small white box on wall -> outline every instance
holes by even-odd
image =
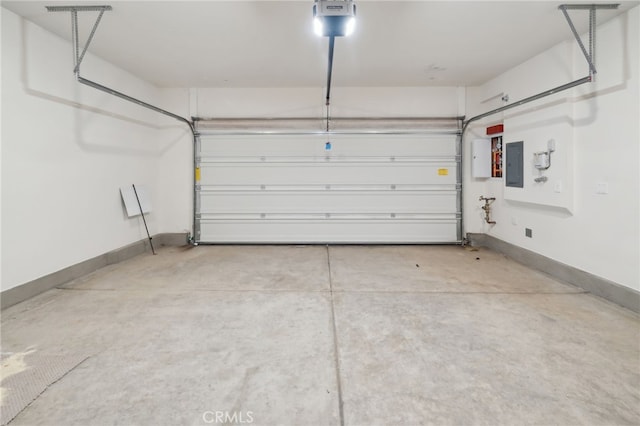
[[[473,139],[471,146],[471,172],[473,178],[487,178],[491,177],[491,143],[490,139]]]

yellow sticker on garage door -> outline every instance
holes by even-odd
[[[195,179],[198,183],[201,179],[201,171],[199,167],[196,167],[195,170]]]
[[[446,168],[442,168],[438,169],[438,175],[443,176],[447,176],[448,174],[448,169]]]

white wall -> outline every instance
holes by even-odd
[[[3,8],[2,13],[2,228],[2,291],[144,238],[146,234],[140,218],[128,219],[121,203],[119,187],[133,184],[148,185],[155,205],[159,195],[157,177],[160,160],[165,152],[171,149],[171,142],[162,131],[163,122],[156,114],[79,84],[73,79],[71,45]],[[151,102],[160,95],[156,88],[99,59],[88,54],[83,64],[83,74],[102,83],[113,86]],[[157,208],[147,218],[151,232],[159,232]]]
[[[473,138],[482,137],[487,126],[498,123],[505,124],[504,142],[524,140],[525,160],[525,188],[505,188],[503,179],[474,179],[465,174],[465,223],[467,232],[485,233],[633,289],[640,290],[639,261],[640,257],[639,198],[640,191],[638,167],[640,134],[639,129],[640,116],[639,63],[639,6],[628,12],[599,26],[597,30],[596,59],[598,72],[595,83],[589,83],[479,121],[469,129],[465,138],[466,171],[470,170],[470,142]],[[587,75],[586,61],[573,39],[551,49],[479,87],[468,89],[468,117],[502,106],[501,95],[508,94],[512,102]],[[545,174],[550,178],[546,184],[536,184],[533,180],[538,174],[532,164],[533,152],[544,150],[549,139],[555,139],[557,151],[552,154],[551,167]],[[479,195],[496,196],[493,211],[494,225],[484,224]],[[608,184],[609,194],[596,194],[598,183]],[[532,230],[533,238],[525,238],[525,227]]]
[[[451,117],[464,115],[464,89],[455,87],[345,87],[333,86],[331,92],[331,101],[330,112],[332,117]],[[191,90],[191,115],[205,117],[250,117],[254,118],[267,117],[324,117],[326,113],[325,106],[326,89],[320,87],[310,88],[203,88]]]
[[[0,194],[0,290],[2,290],[2,281],[3,272],[2,263],[3,265],[2,258],[2,220],[2,198]],[[2,188],[3,182],[1,170],[2,170],[2,148],[1,137],[0,139],[0,189]],[[0,53],[0,95],[2,92],[2,88],[1,84],[2,80],[2,56]],[[0,135],[2,135],[2,106],[3,102],[0,102]],[[4,8],[0,7],[0,24],[2,21],[3,9]],[[2,41],[2,35],[0,30],[0,46]]]
[[[165,124],[161,126],[162,137],[165,142],[157,166],[157,178],[156,183],[159,190],[156,200],[158,219],[158,228],[160,232],[179,233],[191,233],[193,218],[193,187],[194,181],[193,158],[193,138],[191,132],[186,125],[175,120],[162,118]],[[189,89],[161,89],[157,105],[167,110],[187,118],[191,117]]]

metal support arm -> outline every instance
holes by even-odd
[[[192,133],[196,133],[191,121],[185,118],[140,100],[108,87],[87,79],[77,74],[77,80],[78,82],[109,94],[139,105],[170,117],[182,122],[188,125]]]
[[[577,42],[581,49],[589,66],[589,75],[579,79],[545,91],[518,101],[472,117],[465,121],[462,130],[463,135],[469,124],[480,119],[545,97],[574,87],[585,83],[594,81],[596,71],[595,62],[595,48],[596,26],[595,11],[598,9],[617,9],[620,4],[563,4],[558,7],[563,13]],[[568,10],[589,10],[590,14],[589,19],[589,51],[587,51],[567,11]]]
[[[78,82],[87,85],[96,89],[168,116],[184,123],[188,125],[191,132],[195,134],[193,123],[188,119],[118,91],[98,83],[85,78],[80,75],[80,66],[84,57],[93,38],[105,11],[111,11],[112,7],[108,5],[98,5],[94,6],[48,6],[46,7],[49,12],[71,12],[72,22],[72,39],[74,58],[74,73]],[[99,13],[86,42],[82,52],[80,52],[78,29],[78,12],[83,12],[86,11],[98,11]]]
[[[589,73],[593,80],[594,76],[597,72],[595,65],[595,41],[596,33],[595,29],[596,23],[596,9],[617,9],[620,4],[561,4],[558,8],[563,14],[589,66]],[[567,10],[589,10],[589,37],[588,52],[579,34]]]
[[[74,67],[73,71],[78,82],[114,96],[172,118],[184,123],[188,126],[193,138],[194,148],[197,141],[197,133],[195,129],[194,124],[191,120],[158,107],[98,83],[85,78],[80,75],[80,66],[85,55],[99,25],[105,11],[111,11],[112,7],[108,5],[91,5],[87,6],[48,6],[46,7],[49,12],[70,12],[71,16],[72,34],[72,41],[74,57]],[[78,12],[99,12],[98,16],[89,35],[86,43],[81,53],[80,52],[78,29]],[[192,235],[195,239],[196,222],[195,217],[195,171],[194,173],[194,211]]]
[[[475,116],[465,121],[462,132],[464,135],[464,132],[470,123],[494,114],[508,110],[528,103],[548,96],[553,94],[558,93],[582,84],[587,83],[592,81],[590,76],[586,76],[579,79],[553,88],[521,100]]]

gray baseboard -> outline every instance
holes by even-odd
[[[103,267],[120,262],[150,251],[150,245],[148,239],[139,241],[103,254],[31,281],[0,293],[0,309],[4,309],[28,299],[55,287],[93,272]],[[187,244],[187,233],[168,233],[166,234],[159,234],[153,237],[154,248],[165,246],[181,246]]]
[[[589,292],[640,314],[640,292],[557,261],[539,254],[485,234],[468,233],[467,237],[472,246],[479,246],[486,247],[503,254],[512,259],[527,266],[545,273],[555,278],[583,289]]]
[[[153,237],[153,241],[157,243],[160,246],[183,246],[188,244],[188,238],[189,234],[185,233],[163,233]]]

